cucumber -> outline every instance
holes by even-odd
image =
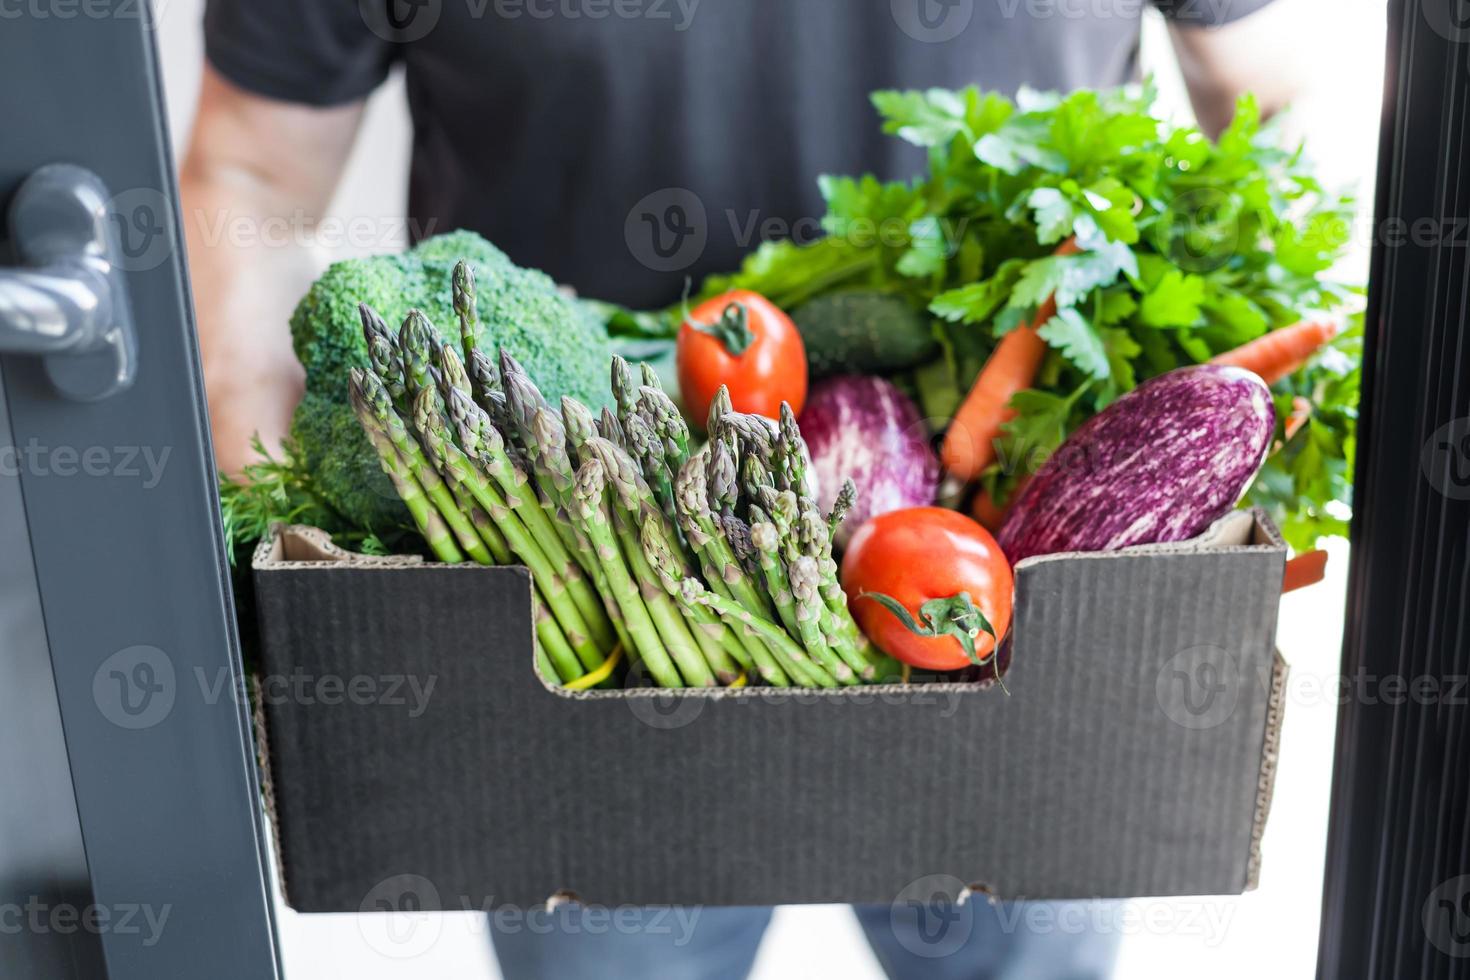
[[[814,297],[790,313],[804,341],[811,375],[815,378],[839,374],[889,374],[910,368],[936,357],[938,350],[927,315],[899,296],[869,290],[842,290]]]

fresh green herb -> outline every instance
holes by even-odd
[[[1049,296],[1059,309],[1038,331],[1052,348],[1033,389],[1014,401],[1019,417],[1007,427],[985,485],[1002,500],[1067,432],[1146,378],[1212,357],[1307,316],[1351,303],[1355,292],[1328,275],[1345,246],[1353,200],[1324,190],[1300,150],[1285,149],[1250,97],[1241,98],[1232,124],[1213,142],[1194,127],[1172,125],[1154,116],[1152,85],[1060,95],[1022,91],[1014,101],[975,89],[874,93],[884,130],[928,151],[928,174],[910,183],[824,176],[820,185],[827,203],[826,237],[801,247],[785,241],[763,244],[734,275],[711,277],[699,297],[749,287],[788,309],[829,290],[860,288],[898,295],[931,314],[943,359],[923,369],[924,383],[951,394],[966,390],[1000,336],[1031,320]],[[1344,533],[1355,417],[1358,341],[1348,333],[1273,391],[1288,410],[1299,396],[1310,402],[1310,418],[1270,461],[1249,498],[1271,511],[1296,546],[1307,547],[1319,536]],[[1076,255],[1053,255],[1057,245],[1072,237],[1081,249]]]

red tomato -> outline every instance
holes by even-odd
[[[805,402],[808,380],[806,353],[800,336],[790,318],[761,295],[747,290],[735,290],[710,300],[694,309],[681,327],[677,339],[677,371],[682,395],[691,417],[702,426],[720,385],[727,385],[734,410],[778,419],[781,402],[786,401],[799,416]]]
[[[959,640],[952,635],[920,636],[909,630],[894,613],[864,593],[882,593],[900,602],[921,624],[923,603],[966,593],[995,630],[996,637],[1004,637],[1011,621],[1013,578],[1009,563],[989,532],[963,514],[936,507],[918,507],[889,512],[866,522],[852,537],[842,563],[841,578],[857,623],[877,646],[895,658],[920,669],[945,671],[959,669],[972,664]],[[994,650],[997,640],[984,631],[974,634],[976,656],[983,660]]]

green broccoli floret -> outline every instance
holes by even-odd
[[[602,320],[588,307],[562,294],[547,275],[515,266],[504,253],[476,234],[460,231],[427,240],[403,255],[350,260],[333,264],[304,296],[290,320],[295,351],[307,374],[307,394],[294,419],[293,433],[301,458],[324,497],[359,528],[376,531],[408,523],[408,516],[379,466],[346,401],[349,369],[369,364],[357,308],[359,301],[372,306],[393,327],[413,308],[423,311],[446,341],[458,338],[459,325],[452,308],[452,275],[454,264],[464,258],[475,267],[482,345],[490,352],[504,346],[521,362],[553,404],[564,393],[598,407],[606,402],[611,345]]]

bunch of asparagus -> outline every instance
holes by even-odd
[[[471,267],[460,262],[452,280],[461,344],[444,343],[422,312],[410,311],[396,336],[368,305],[359,307],[372,368],[352,372],[350,398],[357,417],[428,546],[441,561],[526,565],[535,583],[536,665],[546,680],[577,688],[627,683],[626,670],[663,688],[765,685],[833,688],[892,678],[897,665],[871,647],[848,613],[831,550],[831,535],[856,497],[849,482],[831,514],[821,514],[811,492],[806,449],[788,405],[779,422],[733,412],[723,390],[709,413],[709,443],[693,452],[688,426],[650,368],[643,364],[638,381],[621,357],[611,363],[614,409],[593,410],[569,397],[553,408],[508,351],[494,358],[479,348],[475,288]]]

